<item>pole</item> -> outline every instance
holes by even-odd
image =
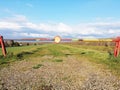
[[[118,38],[113,39],[113,43],[114,41],[115,43],[114,55],[115,57],[119,57],[118,56],[120,52],[120,37],[116,37]]]
[[[5,57],[7,53],[5,46],[3,38],[3,36],[0,36],[0,43],[2,48],[2,52]]]

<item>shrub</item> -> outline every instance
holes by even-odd
[[[7,42],[8,46],[12,47],[13,45],[14,47],[14,40],[8,40]]]

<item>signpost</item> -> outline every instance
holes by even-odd
[[[7,53],[6,50],[3,38],[3,36],[0,36],[0,43],[2,48],[2,52],[5,57]]]

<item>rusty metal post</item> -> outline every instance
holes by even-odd
[[[115,43],[114,56],[117,57],[118,57],[118,56],[120,52],[120,37],[118,37],[112,41],[116,42]]]
[[[7,53],[6,50],[3,38],[3,36],[0,36],[0,43],[2,48],[2,52],[5,57]]]

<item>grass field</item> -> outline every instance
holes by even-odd
[[[78,89],[87,90],[85,89],[93,90],[94,88],[98,89],[96,88],[98,87],[90,86],[87,84],[93,85],[91,84],[95,81],[87,81],[89,83],[82,85],[85,80],[86,82],[86,78],[86,77],[90,76],[94,79],[91,80],[97,80],[99,76],[100,77],[106,77],[106,75],[101,74],[102,73],[104,72],[108,74],[109,72],[114,75],[119,78],[120,74],[120,57],[116,58],[114,58],[112,54],[108,53],[108,51],[112,51],[114,47],[96,46],[83,46],[77,45],[57,44],[47,44],[43,45],[15,47],[8,47],[7,50],[8,54],[7,57],[0,56],[0,64],[1,72],[0,77],[4,79],[2,80],[5,82],[9,81],[12,84],[5,84],[6,89],[10,86],[15,86],[13,82],[13,81],[17,83],[21,83],[20,87],[19,85],[16,86],[18,90],[20,90],[28,87],[29,88],[31,87],[32,89],[26,89],[29,90],[35,90],[39,88],[42,88],[39,90],[53,90],[50,88],[54,88],[56,90],[68,90]],[[12,81],[6,80],[7,77],[7,79],[11,76],[12,72],[17,73],[15,74],[20,73],[19,74],[18,76],[14,76],[14,78]],[[23,81],[23,83],[13,80],[16,78],[21,78],[20,80],[24,78],[29,78],[26,81]],[[103,87],[104,90],[106,88],[110,90],[109,88],[113,88],[111,84],[115,81],[116,82],[114,79],[110,84],[110,85]],[[6,77],[3,78],[3,73],[4,74],[5,74],[5,70],[8,70],[8,75],[6,72]],[[35,83],[33,84],[27,83],[30,79],[34,81],[31,81]],[[101,85],[99,88],[101,88],[102,85],[98,79],[97,83]],[[37,79],[38,77],[41,81],[34,80],[32,78]],[[115,88],[120,88],[117,84]],[[28,74],[29,77],[23,76],[27,74]],[[102,81],[102,83],[106,83],[108,81],[104,82],[105,80]],[[11,72],[6,68],[10,68]],[[82,74],[81,76],[80,72],[84,73],[84,75]],[[8,90],[12,90],[13,87],[12,87]],[[43,82],[39,85],[37,84],[41,82]],[[23,78],[19,77],[20,74]],[[26,86],[23,86],[25,82]],[[94,72],[96,76],[93,75]],[[108,80],[108,78],[112,78],[111,77],[107,77]],[[1,51],[0,49],[0,53],[1,55]],[[99,70],[100,69],[101,72],[100,73]],[[99,75],[98,76],[99,72],[100,76]],[[81,86],[79,87],[76,86]]]

